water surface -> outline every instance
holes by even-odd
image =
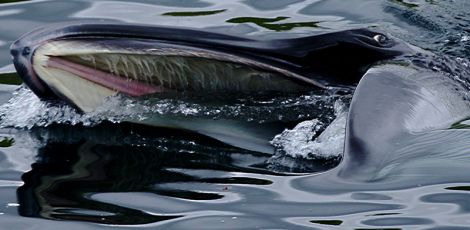
[[[405,154],[391,156],[373,180],[349,181],[317,173],[337,166],[340,159],[345,114],[353,89],[345,88],[322,92],[270,96],[256,95],[243,95],[233,101],[207,105],[195,99],[188,101],[170,100],[150,105],[144,102],[115,98],[109,106],[94,114],[80,115],[66,105],[42,103],[27,89],[19,86],[9,56],[9,45],[22,34],[37,27],[60,21],[101,19],[161,25],[173,25],[207,29],[219,32],[270,38],[301,36],[345,29],[366,27],[379,29],[412,44],[442,56],[442,60],[427,64],[468,84],[470,45],[470,2],[465,0],[443,1],[413,0],[311,0],[251,0],[229,1],[202,0],[110,1],[10,1],[0,4],[0,71],[1,75],[0,106],[0,220],[4,229],[84,229],[100,229],[116,227],[183,229],[296,229],[307,228],[330,229],[334,228],[361,229],[454,229],[470,227],[469,204],[470,135],[468,121],[463,121],[447,132],[415,134],[404,144]],[[149,127],[119,122],[128,117],[146,116],[150,113],[160,113],[183,117],[236,118],[255,124],[281,123],[293,131],[284,133],[272,142],[287,147],[278,149],[275,156],[236,148],[194,133]],[[309,134],[317,138],[315,143],[298,137]],[[297,146],[309,146],[306,152],[301,152]],[[308,121],[304,125],[295,127],[299,121]]]

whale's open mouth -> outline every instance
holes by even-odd
[[[85,112],[91,111],[103,102],[103,98],[119,93],[135,97],[159,93],[190,91],[195,92],[209,92],[272,91],[283,91],[292,92],[309,89],[319,85],[316,82],[286,70],[238,56],[202,49],[177,45],[159,44],[150,44],[145,41],[134,41],[130,45],[114,39],[93,39],[69,40],[66,39],[46,42],[36,49],[33,56],[33,68],[38,77],[44,82],[57,94],[64,97]]]

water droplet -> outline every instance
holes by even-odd
[[[19,207],[19,204],[17,203],[9,203],[8,202],[7,207]]]

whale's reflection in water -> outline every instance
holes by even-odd
[[[163,129],[154,129],[127,124],[104,124],[94,128],[80,128],[60,125],[41,129],[33,129],[32,135],[45,145],[38,149],[37,159],[31,170],[21,177],[25,184],[16,191],[20,205],[19,213],[23,216],[53,219],[88,221],[108,224],[127,225],[152,223],[184,216],[184,211],[169,211],[171,205],[163,204],[159,207],[152,207],[163,211],[158,214],[118,205],[123,202],[132,203],[132,194],[136,192],[172,200],[216,202],[228,202],[238,199],[230,190],[232,185],[253,185],[260,186],[273,184],[266,176],[287,176],[292,174],[269,170],[275,167],[266,163],[270,155],[235,148],[205,137],[179,131]],[[337,162],[311,162],[302,162],[302,170],[307,163],[311,172],[322,171],[335,166]],[[105,194],[121,194],[114,198]],[[131,199],[126,202],[120,199]]]

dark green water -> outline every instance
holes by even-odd
[[[375,27],[414,45],[435,53],[445,58],[432,66],[468,83],[470,44],[470,2],[466,0],[441,1],[419,0],[278,0],[202,1],[198,0],[112,1],[73,1],[3,1],[0,7],[0,102],[0,192],[0,229],[95,229],[116,228],[209,229],[300,229],[304,228],[335,229],[467,229],[470,225],[470,176],[470,136],[468,121],[457,125],[444,136],[417,135],[408,141],[414,148],[410,154],[393,156],[374,181],[342,181],[327,174],[317,175],[313,172],[326,170],[337,165],[342,144],[341,128],[333,128],[328,142],[311,143],[318,155],[314,157],[298,152],[296,160],[281,153],[274,158],[269,155],[235,148],[209,138],[182,131],[152,128],[124,123],[114,123],[128,117],[144,116],[152,112],[183,116],[204,116],[214,118],[241,117],[247,121],[262,122],[281,122],[290,127],[296,126],[294,121],[317,119],[320,132],[335,118],[334,106],[350,100],[351,88],[332,92],[313,92],[297,95],[282,95],[272,98],[246,96],[233,101],[209,106],[196,103],[162,102],[156,107],[133,101],[111,101],[114,106],[95,114],[79,115],[69,107],[40,102],[29,90],[10,85],[17,83],[9,54],[9,45],[21,35],[37,27],[66,20],[107,19],[158,25],[172,25],[210,29],[218,32],[267,37],[300,36],[352,28]]]

